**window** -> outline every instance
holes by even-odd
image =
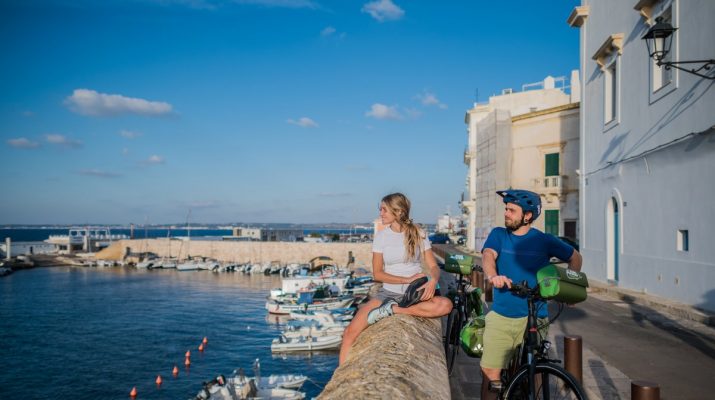
[[[559,153],[552,153],[550,154],[545,154],[545,176],[559,176]]]
[[[689,237],[688,230],[682,230],[682,229],[677,231],[677,235],[676,244],[677,250],[685,252],[689,251]]]
[[[545,225],[544,232],[550,234],[558,236],[559,234],[559,210],[545,210]]]
[[[604,98],[605,102],[604,107],[604,123],[608,124],[616,119],[618,107],[618,77],[617,60],[615,59],[604,69]]]
[[[673,79],[673,69],[667,69],[663,66],[658,66],[655,60],[651,59],[650,62],[651,62],[652,92],[655,92],[671,83]],[[673,24],[672,11],[672,6],[668,6],[658,17],[662,17],[664,22],[666,22],[672,25]],[[675,50],[675,40],[672,40],[671,51],[664,56],[662,60],[664,62],[672,61]]]

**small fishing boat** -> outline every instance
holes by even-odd
[[[289,338],[282,334],[279,338],[274,339],[271,345],[271,352],[278,352],[308,351],[317,350],[327,350],[339,348],[342,341],[342,336],[323,336],[319,337],[307,336],[303,336],[295,338]]]
[[[272,300],[268,300],[265,307],[271,314],[289,314],[294,311],[298,311],[302,310],[307,311],[341,308],[349,307],[354,302],[354,297],[350,296],[345,297],[331,298],[322,299],[319,301],[317,300],[311,303],[303,303],[303,304],[291,302],[283,302]]]
[[[314,337],[333,336],[342,336],[346,326],[340,325],[336,325],[326,326],[322,325],[312,326],[300,326],[290,325],[281,333],[288,338],[297,338],[303,336],[307,337],[310,336]]]

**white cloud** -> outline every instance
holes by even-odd
[[[326,37],[331,35],[335,33],[336,31],[336,29],[334,27],[330,26],[328,26],[321,31],[321,36]]]
[[[102,178],[116,178],[122,176],[121,174],[112,172],[104,171],[96,169],[85,169],[78,171],[78,174],[86,176],[90,176]]]
[[[385,120],[388,119],[398,120],[403,118],[395,106],[388,106],[378,103],[372,104],[371,110],[365,113],[365,116],[370,117],[377,119],[381,119]]]
[[[165,163],[165,159],[163,157],[156,155],[152,155],[147,159],[142,162],[143,164],[148,165],[158,165],[163,164]]]
[[[377,0],[365,4],[361,11],[370,14],[375,19],[380,22],[401,19],[405,13],[402,9],[390,0]]]
[[[440,102],[436,96],[432,93],[428,92],[425,92],[416,96],[417,100],[418,98],[422,104],[426,106],[435,106],[441,109],[447,109],[447,105]]]
[[[12,139],[8,139],[7,143],[8,145],[17,149],[35,149],[41,146],[39,143],[23,137]]]
[[[78,114],[90,116],[112,116],[124,114],[135,114],[149,116],[160,116],[172,113],[172,105],[165,102],[150,101],[139,98],[126,97],[118,94],[106,94],[87,89],[75,89],[72,95],[66,98],[64,103],[69,109]]]
[[[286,121],[291,124],[297,125],[306,128],[318,128],[319,126],[315,121],[310,118],[306,117],[302,117],[297,120],[289,119]]]
[[[78,148],[82,147],[82,142],[78,140],[67,138],[66,136],[59,134],[45,134],[45,138],[48,143],[69,148]]]
[[[134,139],[139,137],[142,136],[142,133],[138,132],[125,130],[121,130],[119,133],[119,135],[125,138],[130,139]]]

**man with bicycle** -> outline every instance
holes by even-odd
[[[482,266],[487,280],[494,286],[493,301],[491,311],[487,314],[484,335],[484,350],[481,362],[481,368],[485,377],[482,387],[482,398],[495,398],[500,386],[501,370],[507,367],[514,351],[522,343],[527,321],[528,309],[526,299],[518,296],[509,291],[513,282],[527,281],[531,288],[537,284],[536,274],[538,270],[549,264],[552,257],[568,262],[568,268],[579,272],[582,264],[581,255],[571,246],[552,235],[543,233],[531,226],[541,213],[541,201],[538,194],[524,190],[505,190],[496,192],[503,198],[505,206],[505,228],[496,228],[491,231],[482,249]],[[541,302],[538,318],[547,318],[549,313],[545,304]]]

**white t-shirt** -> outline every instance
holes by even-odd
[[[421,264],[422,253],[415,254],[417,259],[405,262],[407,256],[404,244],[404,233],[398,233],[391,230],[389,226],[376,234],[373,241],[372,251],[376,253],[383,253],[384,271],[389,274],[404,277],[408,277],[413,275],[422,271]],[[383,288],[388,291],[403,294],[409,284],[401,284],[383,283]],[[427,238],[424,238],[422,246],[420,250],[425,251],[431,248],[431,244]]]

